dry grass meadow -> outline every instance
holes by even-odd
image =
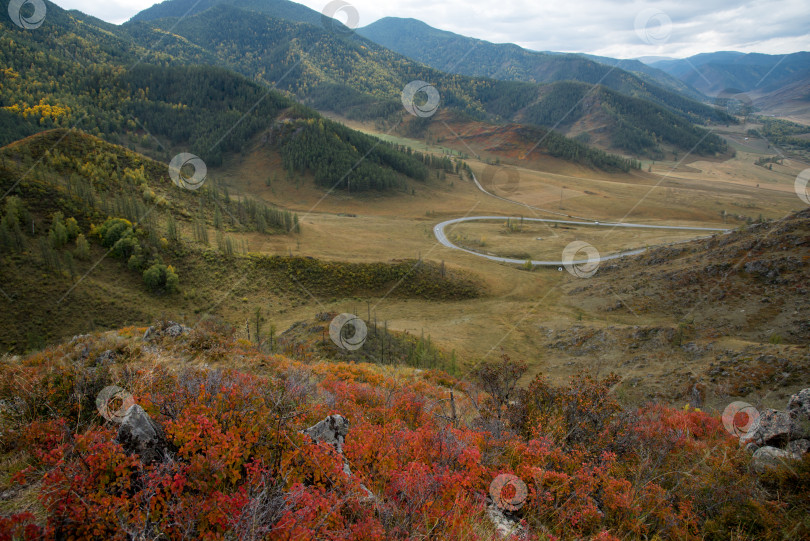
[[[561,363],[555,354],[541,347],[538,328],[561,329],[584,322],[597,329],[618,325],[678,325],[669,313],[646,314],[643,323],[633,316],[584,311],[568,302],[561,287],[579,279],[553,268],[522,269],[515,265],[501,264],[439,245],[433,235],[433,225],[449,218],[484,215],[560,218],[540,209],[598,220],[651,224],[737,228],[745,224],[746,217],[776,219],[807,207],[794,193],[793,180],[808,165],[792,158],[770,170],[754,165],[754,160],[770,151],[744,139],[743,128],[724,132],[736,154],[734,158],[712,159],[689,156],[679,162],[644,162],[643,169],[626,174],[608,174],[535,154],[513,166],[519,182],[506,183],[504,174],[495,175],[492,192],[532,207],[515,204],[485,195],[469,180],[454,175],[413,184],[414,194],[350,196],[336,191],[326,194],[307,179],[286,179],[281,173],[268,185],[267,179],[281,166],[276,159],[259,148],[233,160],[215,174],[232,187],[299,213],[304,228],[301,236],[249,237],[250,251],[277,254],[290,254],[333,260],[364,262],[422,257],[468,273],[481,283],[485,293],[478,299],[453,302],[436,302],[382,298],[332,299],[306,295],[307,300],[296,306],[277,307],[269,316],[281,330],[320,311],[372,311],[393,330],[428,334],[443,348],[471,361],[503,352],[530,362],[530,376],[542,370],[556,379],[570,374],[575,367]],[[565,245],[575,239],[589,242],[603,254],[705,236],[706,232],[605,229],[530,224],[518,233],[507,232],[502,222],[478,222],[447,228],[448,235],[484,243],[480,250],[503,255],[528,254],[535,258],[559,258]],[[484,151],[445,138],[439,146],[388,136],[417,149],[444,152],[448,147],[464,153]],[[621,370],[622,359],[605,355],[599,370]],[[470,157],[466,161],[480,178],[490,165]],[[346,121],[352,127],[374,133],[371,126]]]

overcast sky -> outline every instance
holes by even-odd
[[[391,4],[377,0],[348,0],[359,16],[359,25],[363,26],[385,16],[414,17],[438,28],[495,42],[511,42],[535,50],[582,52],[621,58],[648,56],[665,56],[684,57],[703,52],[731,50],[774,54],[810,50],[810,11],[806,0],[667,0],[652,2],[613,0],[578,0],[569,2],[541,0],[400,0]],[[76,9],[113,23],[124,22],[136,13],[158,2],[151,0],[56,0],[56,4],[67,9]],[[302,4],[321,12],[330,0],[302,0]]]

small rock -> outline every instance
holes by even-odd
[[[802,455],[810,452],[810,439],[798,439],[800,440],[795,440],[788,443],[786,450],[790,452],[795,454]]]
[[[165,329],[164,334],[165,335],[176,338],[189,330],[182,325],[176,323],[171,325]]]
[[[116,352],[112,350],[106,350],[100,354],[96,357],[95,362],[97,365],[112,364],[115,360],[117,356]]]
[[[341,415],[335,414],[327,417],[315,425],[303,431],[306,434],[314,441],[325,443],[332,445],[339,453],[343,454],[343,445],[349,429],[349,421]]]
[[[755,471],[762,472],[768,469],[778,467],[785,464],[790,461],[800,458],[800,456],[789,451],[784,450],[769,446],[758,449],[752,457],[751,466]]]
[[[117,434],[116,439],[124,448],[127,453],[139,455],[144,463],[149,463],[163,458],[168,448],[168,444],[162,429],[139,405],[135,404],[130,407],[125,414]]]
[[[528,533],[526,529],[519,522],[508,517],[494,503],[487,506],[487,516],[495,527],[497,534],[504,538],[512,538],[512,536],[516,536],[520,539],[526,538]]]
[[[694,342],[690,342],[682,346],[682,349],[687,353],[694,355],[699,355],[702,353],[702,349],[699,345]]]

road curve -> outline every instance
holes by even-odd
[[[455,245],[450,241],[445,233],[445,228],[450,225],[470,221],[493,220],[505,220],[510,219],[536,222],[598,227],[651,229],[681,230],[728,233],[730,229],[700,227],[655,225],[643,224],[588,221],[559,220],[549,219],[501,216],[473,216],[447,220],[434,226],[434,234],[439,243],[449,248],[462,251],[497,262],[517,264],[525,264],[527,260],[501,257],[474,251]],[[532,206],[492,194],[483,188],[473,173],[472,175],[473,181],[480,190],[490,196],[515,204],[540,211],[568,217],[572,216]],[[531,265],[544,266],[554,266],[577,265],[589,263],[587,260],[556,261],[531,260]],[[647,250],[645,248],[614,253],[606,256],[600,256],[599,260],[604,261],[639,254]],[[689,242],[693,239],[681,242]]]

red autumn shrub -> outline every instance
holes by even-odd
[[[652,405],[635,410],[624,409],[610,392],[617,379],[580,375],[562,387],[537,377],[524,391],[513,385],[522,366],[510,367],[505,357],[479,374],[490,390],[455,390],[456,423],[448,415],[449,390],[432,382],[453,382],[430,372],[426,380],[365,364],[321,364],[306,366],[279,356],[247,351],[267,367],[264,376],[214,369],[172,369],[167,365],[126,365],[88,374],[85,364],[57,362],[58,349],[48,357],[1,368],[5,380],[27,382],[19,390],[0,384],[0,393],[9,414],[3,420],[1,449],[17,460],[10,483],[37,493],[40,511],[0,516],[0,539],[50,538],[273,539],[491,539],[492,528],[486,517],[491,482],[501,473],[515,474],[526,484],[526,497],[509,516],[529,527],[529,539],[743,539],[791,537],[785,532],[799,532],[808,507],[804,487],[810,465],[759,479],[750,474],[746,455],[713,415]],[[125,387],[164,431],[171,451],[166,459],[146,465],[115,442],[116,426],[93,412],[91,390],[113,383]],[[301,431],[334,412],[350,420],[343,456],[327,444],[314,442]],[[230,336],[193,337],[201,355],[245,350]],[[484,424],[482,403],[498,408]]]
[[[24,512],[5,517],[0,516],[0,541],[34,540],[41,538],[43,533],[41,528],[35,524],[36,517],[31,512]]]

